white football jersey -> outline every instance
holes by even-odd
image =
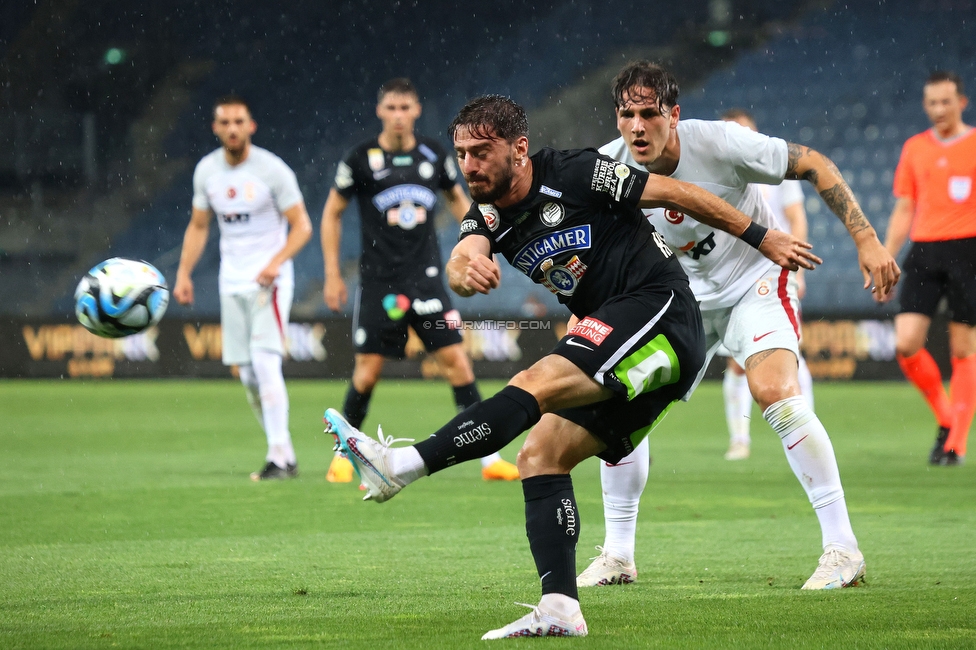
[[[759,185],[763,196],[773,213],[778,228],[787,232],[791,232],[791,226],[785,215],[785,207],[804,202],[804,195],[801,181],[793,180],[785,180],[779,185]]]
[[[733,122],[692,120],[678,122],[677,130],[680,141],[680,159],[672,178],[694,184],[718,196],[766,228],[777,228],[773,215],[757,184],[780,184],[786,172],[788,152],[786,141],[754,132]],[[678,257],[703,311],[733,306],[774,263],[737,237],[703,224],[679,212],[659,208],[644,211],[650,221],[674,250],[680,252]],[[622,137],[600,147],[600,152],[639,168]]]
[[[193,207],[213,211],[218,222],[220,234],[220,255],[219,290],[221,294],[235,294],[258,290],[257,275],[284,246],[288,232],[288,222],[282,213],[303,200],[295,174],[278,156],[252,144],[247,159],[233,167],[227,162],[222,147],[208,154],[195,166]],[[279,285],[294,286],[293,262],[289,259],[280,266]]]

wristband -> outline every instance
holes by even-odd
[[[743,241],[758,250],[763,242],[768,230],[766,227],[760,225],[753,221],[739,237]]]

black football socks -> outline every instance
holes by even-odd
[[[458,412],[461,412],[477,403],[481,401],[481,397],[476,384],[473,382],[466,385],[453,387],[454,398]]]
[[[359,429],[367,414],[371,397],[371,392],[365,393],[359,393],[355,388],[352,382],[350,382],[345,398],[343,406],[343,416],[354,428]]]
[[[566,595],[578,601],[578,593],[576,581],[576,549],[580,528],[580,519],[575,499],[571,476],[565,475],[542,475],[523,479],[522,483],[525,502],[526,532],[541,581],[543,595],[553,593]]]
[[[494,396],[473,405],[457,415],[429,438],[414,445],[430,474],[465,461],[478,459],[500,450],[526,430],[538,422],[541,417],[538,401],[529,393],[515,386],[507,386]]]

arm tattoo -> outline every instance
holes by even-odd
[[[801,177],[797,172],[797,168],[801,159],[806,156],[810,155],[811,151],[809,148],[791,142],[787,142],[788,148],[788,158],[787,169],[785,177],[792,180],[807,180],[816,186],[818,176],[814,169],[808,169]]]
[[[844,224],[852,236],[872,228],[859,206],[850,188],[843,178],[839,170],[832,160],[820,153],[798,144],[788,142],[788,161],[786,178],[805,179],[814,185],[825,202],[832,211]],[[802,159],[809,156],[821,165],[826,173],[823,180],[827,181],[834,175],[839,181],[830,188],[821,188],[819,185],[821,178],[814,165],[809,160],[805,161],[810,168],[798,175],[797,169]]]
[[[872,228],[857,203],[850,188],[843,181],[830,188],[819,192],[824,201],[843,223],[851,235],[855,235],[861,232]]]

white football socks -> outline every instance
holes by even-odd
[[[419,453],[414,446],[390,448],[388,458],[390,470],[395,478],[404,485],[411,483],[424,476],[428,475],[428,471]]]
[[[770,425],[780,436],[789,463],[795,475],[805,490],[820,522],[824,547],[836,547],[857,551],[857,543],[849,518],[836,460],[830,439],[819,419],[807,405],[805,396],[794,396],[775,403],[768,407],[763,415]]]
[[[649,444],[646,437],[632,453],[624,458],[617,465],[610,465],[599,459],[603,492],[605,527],[604,551],[629,563],[634,561],[636,531],[640,497],[646,484],[649,470]]]
[[[807,364],[803,356],[799,354],[798,359],[798,380],[801,393],[806,400],[808,406],[812,411],[814,408],[813,381],[811,373]]]
[[[731,441],[750,445],[750,428],[753,400],[748,383],[747,375],[743,374],[738,374],[728,369],[724,373],[722,385],[727,423]]]
[[[481,458],[481,464],[482,468],[486,468],[498,461],[503,460],[498,452],[495,452],[487,456]]]
[[[247,364],[238,366],[239,377],[244,387],[247,400],[263,431],[264,427],[264,421],[260,398],[259,385],[251,365]]]
[[[258,383],[261,407],[269,450],[267,460],[273,462],[280,467],[297,463],[290,436],[289,425],[289,401],[282,373],[282,357],[275,353],[262,350],[252,350],[252,366]]]

